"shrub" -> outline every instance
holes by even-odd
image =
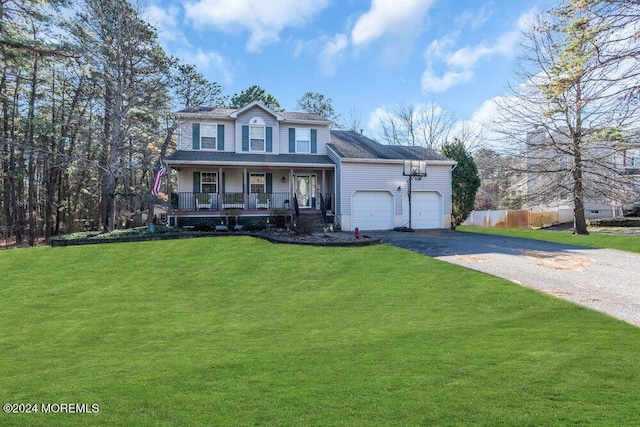
[[[266,229],[267,224],[265,219],[246,219],[242,220],[243,230],[248,231],[258,231]]]
[[[294,221],[293,225],[293,229],[296,234],[301,235],[308,235],[313,233],[315,229],[315,222],[311,217],[300,216]]]
[[[270,223],[274,224],[276,228],[284,229],[286,225],[289,215],[289,210],[280,208],[275,208],[270,210]]]
[[[197,231],[213,231],[215,227],[212,221],[213,220],[205,219],[199,219],[193,223],[194,230]]]

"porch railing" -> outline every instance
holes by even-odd
[[[171,199],[172,208],[181,211],[204,210],[218,210],[218,193],[204,193],[182,192],[178,193],[173,193]]]
[[[282,209],[291,209],[293,206],[293,200],[289,192],[253,193],[246,195],[240,192],[207,193],[179,192],[171,194],[171,205],[174,210],[181,211],[203,211],[207,210],[216,211],[221,211],[225,209],[262,210],[268,210],[277,208]],[[323,200],[327,210],[334,211],[334,202],[333,193],[323,193]],[[321,199],[319,193],[312,204],[311,208],[316,209],[321,209],[320,203]]]

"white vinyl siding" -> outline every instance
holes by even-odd
[[[343,160],[339,168],[340,174],[339,179],[339,193],[335,200],[340,202],[339,219],[346,230],[351,230],[356,226],[349,216],[352,211],[352,195],[357,191],[368,190],[377,191],[386,190],[395,195],[395,206],[396,226],[401,226],[404,214],[403,209],[403,199],[408,188],[407,183],[407,177],[402,175],[403,165],[402,160],[395,163],[353,162]],[[442,195],[442,209],[444,216],[451,215],[451,166],[427,163],[427,176],[420,181],[412,181],[412,191],[436,191]]]

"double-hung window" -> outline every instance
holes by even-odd
[[[217,193],[217,173],[213,172],[201,172],[201,192],[206,193]]]
[[[311,153],[311,146],[310,129],[306,128],[296,128],[295,134],[296,140],[296,153]]]
[[[265,152],[265,125],[250,125],[249,129],[250,151],[256,151]]]
[[[266,189],[266,178],[265,173],[250,173],[250,193],[265,193]]]
[[[217,150],[217,125],[207,124],[201,124],[200,129],[200,148],[203,150]]]

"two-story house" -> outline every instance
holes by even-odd
[[[455,163],[434,152],[415,147],[393,147],[380,144],[355,132],[331,131],[331,121],[314,114],[273,111],[256,101],[238,109],[214,108],[190,108],[175,113],[179,121],[177,150],[165,160],[167,166],[178,172],[177,188],[168,187],[172,208],[168,214],[170,223],[179,226],[189,225],[201,218],[223,217],[229,209],[239,209],[242,216],[268,217],[271,210],[276,208],[293,210],[295,200],[302,214],[320,210],[323,203],[343,230],[351,230],[357,227],[364,230],[389,229],[408,223],[407,177],[402,175],[404,160],[427,160],[429,175],[424,180],[414,183],[413,214],[414,228],[446,228],[450,226],[451,202],[451,170]]]
[[[622,211],[640,200],[640,151],[637,133],[630,133],[627,141],[618,143],[590,138],[581,146],[582,180],[584,197],[585,217],[590,218],[610,217],[620,215]],[[573,209],[573,176],[574,162],[572,142],[566,132],[550,131],[540,128],[534,132],[530,132],[527,137],[526,174],[518,184],[524,191],[524,208],[537,210],[562,209]],[[598,134],[593,130],[583,130],[585,135]]]

